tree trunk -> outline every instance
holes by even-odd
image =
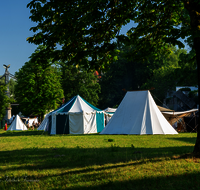
[[[196,55],[197,68],[198,80],[198,100],[200,105],[200,28],[199,30],[200,22],[200,3],[194,0],[189,0],[191,1],[184,1],[184,6],[187,10],[189,14],[190,18],[191,32],[191,34],[193,38],[193,48],[195,49]],[[200,119],[198,119],[197,133],[197,137],[196,142],[193,153],[198,154],[200,154]]]
[[[196,53],[197,68],[198,76],[198,101],[200,105],[200,36],[199,38],[195,38],[194,41],[194,46]],[[198,117],[197,135],[196,143],[194,149],[194,151],[193,151],[195,154],[200,153],[200,117]]]

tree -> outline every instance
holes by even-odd
[[[4,86],[2,83],[0,86],[0,122],[4,117],[6,112],[6,108],[9,106],[9,102],[10,100],[8,96],[6,96],[6,92],[5,94],[7,87],[4,83]]]
[[[187,85],[197,85],[197,80],[196,69],[192,63],[189,64],[183,63],[185,61],[180,59],[180,54],[182,59],[187,55],[187,51],[183,49],[178,49],[174,47],[169,48],[170,53],[166,55],[161,54],[158,59],[155,60],[154,57],[149,57],[149,60],[143,61],[136,60],[135,62],[134,58],[127,60],[126,58],[129,53],[133,51],[131,46],[127,46],[123,45],[123,46],[119,48],[120,52],[118,55],[118,60],[110,64],[110,69],[102,75],[100,80],[101,90],[99,105],[102,108],[115,106],[120,103],[124,96],[126,91],[132,90],[136,90],[155,89],[151,92],[156,98],[155,100],[158,105],[162,104],[163,100],[169,90],[174,90],[176,86]]]
[[[31,56],[29,61],[25,63],[23,67],[19,71],[15,73],[17,79],[17,83],[15,87],[15,96],[17,101],[20,105],[21,110],[24,115],[28,115],[32,114],[35,115],[39,115],[41,120],[43,119],[44,115],[48,111],[55,109],[61,104],[63,96],[63,91],[61,87],[60,78],[61,78],[55,67],[51,66],[50,60],[47,60],[44,54],[39,54],[42,56],[37,58],[37,54],[42,51],[45,47],[39,46],[36,50]]]
[[[65,101],[68,101],[72,97],[76,95],[79,95],[89,102],[95,106],[97,105],[98,99],[99,99],[98,94],[100,91],[100,86],[98,82],[97,81],[97,76],[94,75],[94,72],[88,71],[83,68],[81,69],[77,64],[77,67],[75,67],[71,66],[66,63],[67,64],[62,64],[61,68],[62,74],[62,86],[64,91]]]
[[[100,80],[101,90],[99,105],[100,108],[104,109],[107,107],[114,107],[118,106],[127,91],[134,90],[140,90],[144,83],[146,83],[149,78],[149,80],[152,78],[154,69],[159,69],[160,65],[158,61],[154,61],[154,59],[150,59],[145,61],[135,60],[134,57],[133,57],[128,60],[127,61],[127,56],[131,51],[132,53],[134,47],[121,44],[118,48],[119,51],[118,56],[118,60],[114,61],[115,62],[110,63],[110,67],[108,71],[104,72]]]
[[[171,49],[171,53],[170,54],[166,56],[161,55],[158,61],[160,66],[157,68],[153,70],[153,74],[151,78],[150,78],[143,84],[142,88],[145,89],[149,89],[154,86],[153,94],[157,97],[157,100],[159,100],[158,104],[160,104],[166,96],[167,92],[169,92],[176,89],[176,86],[196,86],[197,84],[197,77],[196,64],[192,63],[193,62],[189,63],[185,62],[185,58],[186,56],[187,58],[188,54],[185,49],[177,49],[176,47],[172,47]]]
[[[10,97],[14,98],[15,96],[14,88],[15,90],[16,81],[15,80],[11,78],[9,81],[9,87]]]
[[[62,0],[58,1],[52,0],[33,0],[27,5],[31,10],[31,20],[38,23],[37,26],[32,28],[33,32],[39,31],[33,36],[27,40],[32,43],[47,45],[48,49],[54,48],[57,43],[61,45],[62,49],[53,54],[55,59],[61,58],[65,60],[69,59],[71,64],[75,60],[81,60],[85,57],[91,57],[90,65],[84,65],[87,67],[102,69],[108,66],[109,60],[111,60],[116,46],[112,39],[116,38],[128,44],[134,44],[135,48],[131,55],[139,59],[148,59],[148,55],[153,53],[156,57],[158,52],[166,52],[168,48],[167,44],[177,45],[184,48],[184,44],[178,39],[188,37],[192,43],[192,47],[195,51],[195,56],[197,65],[198,77],[198,82],[200,82],[200,21],[200,2],[197,0],[147,0],[143,1],[139,0],[123,1],[118,0],[86,1],[79,0],[75,1],[68,1]],[[123,25],[127,24],[131,20],[138,24],[127,32],[129,36],[119,35],[119,31]],[[197,139],[194,152],[200,152],[200,124],[198,130]],[[142,52],[142,56],[137,54],[137,52]],[[200,87],[198,92],[200,95]]]

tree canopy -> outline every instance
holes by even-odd
[[[73,96],[78,95],[79,95],[89,102],[93,105],[96,106],[98,102],[99,96],[98,98],[98,94],[100,91],[100,86],[98,82],[98,76],[96,76],[94,75],[94,71],[88,71],[83,68],[80,68],[77,64],[77,67],[74,67],[65,63],[66,64],[62,64],[61,69],[62,75],[62,87],[64,91],[65,101],[66,101],[70,100]]]
[[[55,109],[62,103],[63,92],[60,81],[60,76],[58,73],[56,68],[51,66],[50,60],[47,60],[43,54],[39,59],[37,56],[38,52],[40,52],[45,48],[39,46],[36,50],[31,56],[29,62],[26,62],[22,68],[18,72],[14,73],[17,79],[17,83],[15,87],[15,96],[17,101],[20,105],[21,110],[24,115],[39,115],[42,119],[44,115],[48,111]]]
[[[60,0],[33,0],[27,5],[31,10],[31,20],[38,23],[36,27],[31,28],[32,31],[37,33],[32,37],[28,38],[29,42],[37,44],[43,44],[47,46],[47,55],[51,56],[55,59],[68,60],[71,65],[75,63],[83,64],[87,68],[103,69],[107,67],[115,55],[116,42],[113,39],[117,38],[127,44],[134,44],[135,47],[130,55],[141,60],[147,60],[149,55],[153,53],[157,58],[158,52],[167,52],[168,48],[168,44],[177,45],[184,48],[184,44],[179,39],[188,37],[187,41],[195,52],[198,74],[198,81],[200,81],[200,28],[200,4],[199,0],[141,0],[122,0],[110,0],[93,1],[85,0],[70,1]],[[132,20],[138,25],[131,28],[128,32],[128,36],[118,34],[122,26],[130,22]],[[198,128],[197,142],[195,148],[195,152],[200,152],[200,125]],[[50,50],[55,48],[58,43],[62,48],[53,52]],[[85,65],[84,58],[90,58],[89,63]],[[199,92],[200,95],[200,87]]]

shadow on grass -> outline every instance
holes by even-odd
[[[141,175],[132,179],[127,180],[126,175],[123,180],[123,174],[112,173],[112,169],[120,167],[120,168],[128,166],[136,166],[141,164],[145,164],[147,162],[141,161],[134,163],[120,163],[119,165],[107,166],[103,166],[95,169],[89,168],[84,169],[78,168],[74,171],[70,171],[61,173],[56,175],[49,175],[49,174],[42,176],[29,176],[29,178],[33,180],[38,180],[34,183],[41,183],[40,187],[43,189],[63,189],[86,190],[102,190],[106,189],[113,190],[127,190],[131,189],[138,190],[155,190],[159,189],[164,190],[186,190],[190,189],[192,190],[196,190],[200,189],[200,172],[198,171],[192,173],[186,169],[183,173],[179,174],[175,174],[171,173],[167,175],[164,173],[158,176],[154,175],[144,175],[144,177]],[[27,188],[28,183],[16,183],[12,182],[8,185],[14,189],[19,189],[23,187]],[[32,190],[39,186],[34,187],[33,181],[32,184],[30,182],[29,184]],[[73,187],[67,187],[70,182],[71,186],[73,183]],[[111,172],[106,172],[107,169]],[[133,169],[132,172],[136,172]],[[154,160],[153,162],[158,162]],[[49,183],[51,184],[49,187]],[[79,184],[76,183],[79,182]]]
[[[146,177],[141,179],[119,180],[107,182],[103,183],[105,184],[98,185],[94,185],[82,187],[77,185],[76,187],[67,188],[67,189],[82,190],[103,190],[107,189],[112,190],[132,190],[130,189],[137,190],[156,190],[160,189],[165,190],[187,190],[185,189],[195,190],[200,189],[200,179],[199,181],[200,176],[200,172],[196,172],[198,173],[188,173],[190,174],[184,173],[184,174],[168,176],[152,177]],[[88,180],[89,179],[97,179],[101,180],[95,175],[91,176],[83,175],[79,180],[84,182]],[[61,182],[59,185],[63,185],[65,184]],[[54,189],[58,189],[56,188],[51,188]],[[59,188],[62,189],[66,189],[64,188]]]
[[[194,145],[196,141],[196,137],[171,137],[173,138],[169,138],[167,139],[173,140],[182,141],[183,142],[190,143]]]
[[[28,170],[40,170],[44,169],[65,168],[69,169],[76,168],[81,168],[96,165],[102,166],[103,165],[108,164],[125,163],[131,161],[137,161],[137,164],[141,164],[145,159],[151,159],[158,158],[154,161],[158,161],[163,158],[170,157],[177,155],[181,155],[192,152],[193,146],[181,147],[154,148],[145,148],[123,147],[119,147],[115,145],[111,144],[111,147],[105,148],[82,148],[78,146],[75,148],[64,148],[66,147],[58,148],[31,148],[19,150],[7,151],[1,151],[0,166],[7,166],[9,163],[9,167],[4,171],[11,170],[19,170],[23,169]]]

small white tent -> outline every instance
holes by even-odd
[[[27,128],[23,122],[22,121],[21,119],[17,114],[14,120],[10,126],[7,130],[7,131],[12,130],[10,131],[17,130],[27,130]]]
[[[178,134],[176,131],[169,123],[162,114],[155,103],[149,91],[131,91],[126,93],[126,94],[115,113],[107,125],[102,131],[100,134],[141,134],[139,135],[146,134]]]

